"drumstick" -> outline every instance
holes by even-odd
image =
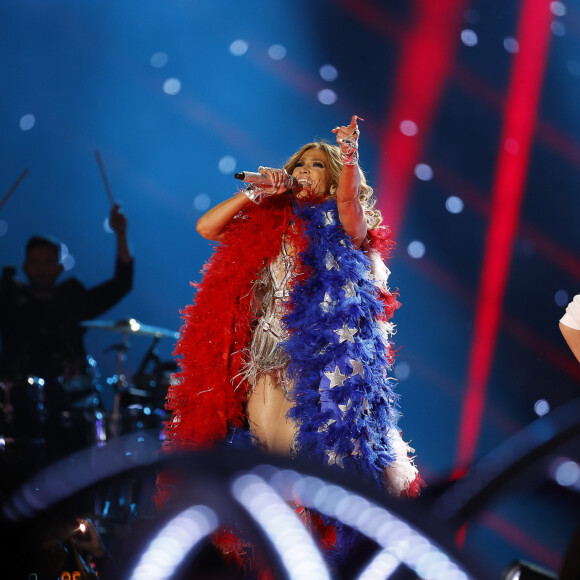
[[[29,170],[27,167],[21,174],[4,197],[0,202],[0,209],[1,209],[20,184],[24,178],[27,174]]]
[[[99,168],[102,178],[111,207],[117,205],[112,195],[111,189],[106,175],[104,165],[102,159],[98,150],[95,150],[95,155]]]

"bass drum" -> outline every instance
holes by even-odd
[[[161,434],[163,423],[167,418],[167,412],[165,408],[165,402],[169,386],[177,369],[177,364],[173,361],[159,363],[154,373],[148,373],[134,374],[133,383],[122,395],[121,404],[123,419],[122,433],[131,433],[144,429],[155,429]]]
[[[101,388],[99,384],[100,377],[100,373],[97,362],[91,355],[87,355],[84,363],[67,369],[59,379],[62,388],[63,398],[63,408],[70,409],[88,409],[100,404],[100,398]]]
[[[44,440],[44,427],[46,419],[45,396],[45,380],[40,377],[29,376],[26,380],[14,381],[0,381],[0,436],[5,447],[17,446],[42,445]]]
[[[0,474],[0,497],[6,497],[16,489],[20,484],[46,464],[45,427],[46,414],[44,406],[44,380],[37,377],[31,377],[30,381],[0,381]]]

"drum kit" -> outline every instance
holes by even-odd
[[[177,367],[175,363],[160,360],[157,347],[162,338],[177,340],[179,333],[163,328],[144,324],[132,318],[118,321],[94,320],[79,322],[79,326],[88,329],[93,328],[122,335],[122,343],[106,350],[117,350],[117,371],[114,376],[102,377],[96,359],[89,355],[85,360],[61,360],[59,355],[46,366],[37,366],[33,371],[45,376],[27,375],[29,366],[21,365],[12,378],[0,377],[0,501],[12,493],[27,479],[50,463],[74,465],[74,453],[91,448],[90,453],[96,462],[93,468],[98,469],[104,447],[112,448],[114,439],[124,447],[127,455],[139,453],[138,444],[145,439],[145,430],[158,434],[157,440],[162,441],[162,425],[167,416],[164,407],[167,390]],[[144,490],[141,482],[132,482],[97,490],[83,509],[93,519],[100,532],[113,533],[113,529],[127,525],[138,513],[139,498],[153,495]],[[48,530],[40,536],[42,545],[32,544],[24,554],[35,556],[38,550],[44,568],[58,570],[58,578],[95,578],[94,570],[86,569],[77,562],[64,561],[72,554],[78,556],[77,550],[70,550],[68,532],[62,537],[48,521]],[[129,374],[126,367],[126,355],[130,345],[129,339],[138,335],[153,338],[152,342],[135,373]],[[95,154],[111,206],[116,206],[98,149]],[[0,202],[1,209],[29,172],[25,169]],[[61,571],[70,565],[73,573]],[[110,405],[111,388],[113,401]]]
[[[96,320],[81,322],[80,325],[87,328],[93,328],[121,334],[123,338],[122,343],[113,347],[118,353],[117,361],[118,367],[116,375],[106,381],[114,387],[114,402],[109,424],[110,436],[114,437],[136,429],[160,427],[161,421],[165,418],[164,401],[171,378],[171,374],[176,370],[176,364],[172,362],[162,362],[158,355],[157,347],[161,339],[165,337],[177,340],[179,333],[164,328],[144,324],[133,318],[117,321]],[[126,354],[129,347],[129,338],[136,335],[153,337],[153,341],[144,356],[130,383],[126,371]]]
[[[91,320],[80,322],[80,327],[97,329],[122,334],[122,343],[111,348],[117,350],[117,373],[111,377],[102,378],[96,360],[90,354],[82,364],[66,365],[61,377],[54,378],[31,376],[23,381],[0,381],[0,449],[14,449],[25,454],[34,448],[51,460],[92,445],[103,446],[113,438],[147,429],[157,429],[161,441],[161,429],[166,413],[164,408],[165,398],[176,364],[159,360],[157,346],[163,338],[177,339],[179,333],[163,328],[144,324],[133,318],[119,321]],[[130,344],[129,339],[138,335],[153,339],[136,372],[130,375],[126,368],[126,355]]]

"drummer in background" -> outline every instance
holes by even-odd
[[[72,278],[56,283],[64,270],[60,260],[60,243],[52,238],[33,236],[27,242],[23,270],[28,280],[28,285],[14,279],[15,268],[4,267],[0,284],[0,381],[12,385],[10,398],[15,408],[30,376],[41,377],[45,382],[45,399],[49,421],[58,423],[58,405],[64,401],[58,389],[70,379],[86,373],[87,367],[83,336],[87,329],[80,326],[79,322],[98,317],[115,305],[132,289],[133,261],[127,238],[127,220],[119,205],[114,205],[111,210],[109,222],[116,235],[116,260],[114,277],[87,290],[79,280]],[[62,455],[64,450],[54,449],[52,455]]]

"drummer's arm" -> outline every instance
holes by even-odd
[[[115,272],[114,277],[84,292],[81,308],[82,312],[82,319],[92,319],[102,314],[111,308],[118,302],[132,289],[133,277],[133,259],[128,262],[117,259],[115,267]]]
[[[82,319],[91,319],[101,315],[112,307],[118,302],[132,289],[134,262],[129,246],[127,234],[127,219],[120,206],[116,205],[111,208],[109,223],[116,235],[116,256],[115,273],[113,277],[99,285],[86,291],[81,303]]]
[[[127,263],[131,262],[133,258],[129,247],[129,243],[127,233],[127,219],[123,211],[119,205],[113,205],[109,218],[109,224],[115,233],[117,240],[117,259],[122,262]]]

